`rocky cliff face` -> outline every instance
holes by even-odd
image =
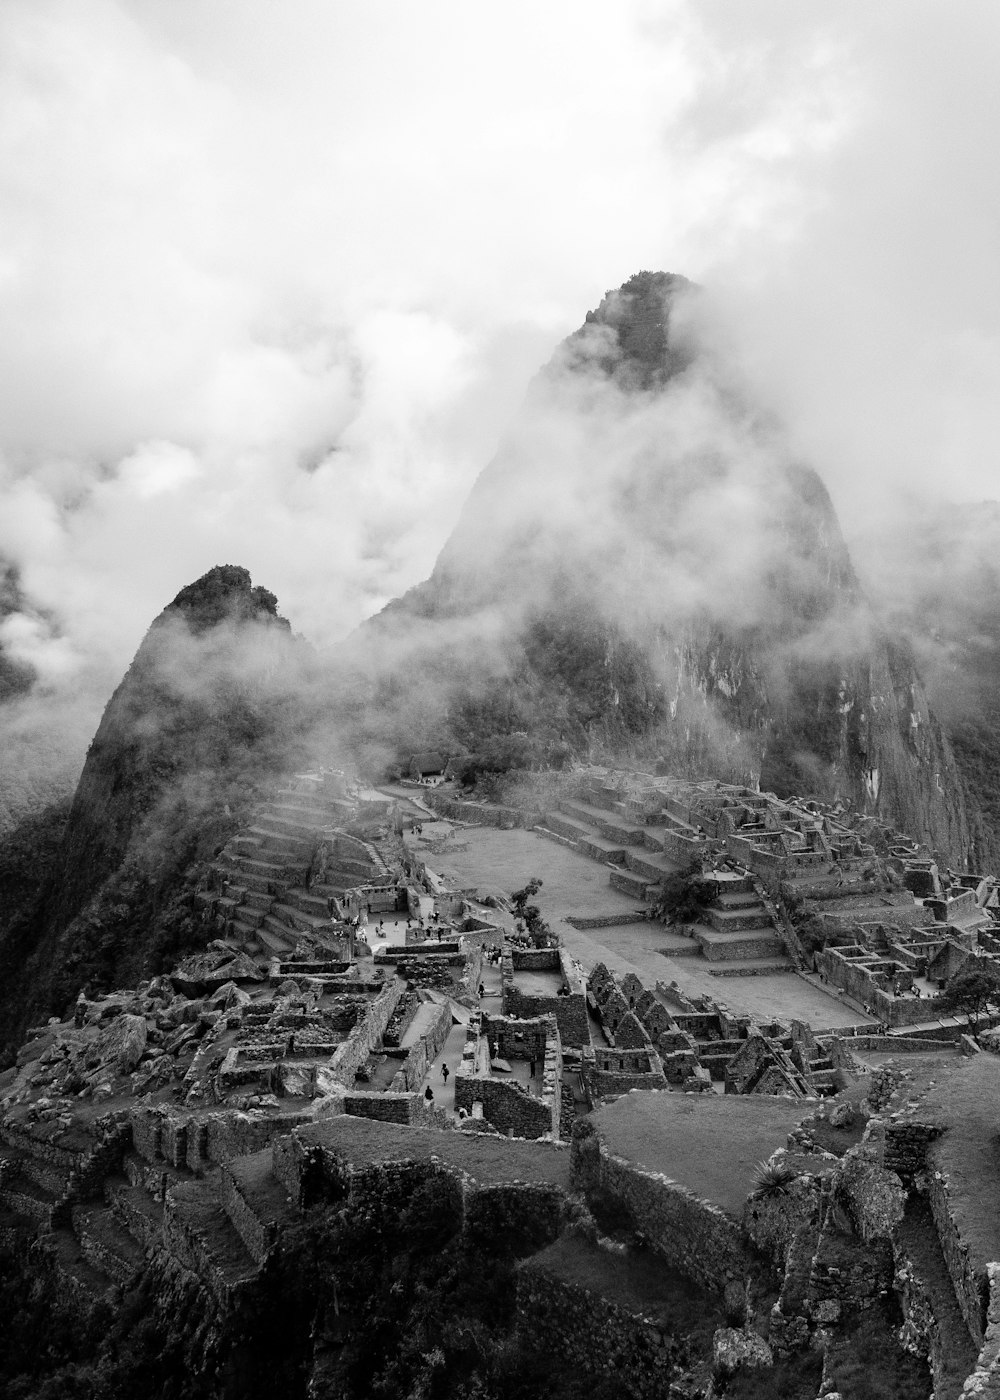
[[[606,297],[536,379],[519,420],[478,482],[429,580],[386,609],[357,639],[375,654],[372,699],[397,715],[382,731],[406,748],[409,736],[474,751],[501,768],[511,760],[547,762],[572,754],[637,759],[670,771],[711,773],[777,790],[845,798],[914,832],[957,864],[975,857],[978,833],[950,747],[931,711],[912,657],[885,634],[861,591],[830,498],[817,474],[791,456],[779,427],[758,412],[712,346],[699,291],[681,278],[643,272]],[[383,678],[402,655],[420,693],[393,694]]]
[[[0,1006],[8,1052],[33,1017],[61,1009],[86,982],[97,988],[136,978],[184,948],[192,926],[183,882],[194,860],[209,858],[239,824],[261,783],[298,761],[307,705],[310,654],[278,615],[275,596],[253,585],[245,569],[222,565],[182,591],[151,625],[126,675],[109,702],[91,746],[68,816],[60,809],[45,862],[46,878],[34,904],[0,909]]]

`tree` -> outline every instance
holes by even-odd
[[[516,917],[524,923],[536,946],[543,947],[547,944],[551,931],[546,921],[542,918],[540,908],[535,904],[529,902],[542,886],[543,881],[533,876],[522,889],[515,892],[511,895],[513,909]]]
[[[944,1009],[964,1013],[974,1030],[978,1029],[980,1015],[992,1001],[1000,1001],[1000,969],[993,962],[982,959],[972,959],[969,964],[950,979],[940,999],[940,1003]]]

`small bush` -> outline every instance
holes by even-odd
[[[754,1193],[767,1197],[785,1195],[796,1175],[795,1171],[787,1165],[761,1161],[754,1172]]]

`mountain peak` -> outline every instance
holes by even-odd
[[[261,586],[253,587],[250,573],[244,567],[233,565],[217,565],[194,582],[182,588],[165,610],[161,618],[180,612],[193,633],[201,633],[225,620],[273,622],[288,629],[289,623],[277,614],[277,596]]]

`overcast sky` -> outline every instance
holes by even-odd
[[[606,291],[642,267],[681,272],[715,290],[739,352],[831,489],[848,533],[900,491],[937,492],[956,500],[1000,495],[1000,260],[998,256],[1000,7],[995,1],[807,4],[797,0],[656,3],[385,0],[1,0],[0,26],[0,556],[19,565],[28,607],[0,627],[0,643],[37,666],[51,691],[107,697],[153,616],[183,586],[217,563],[240,563],[273,592],[298,631],[327,643],[425,575],[535,369]]]

